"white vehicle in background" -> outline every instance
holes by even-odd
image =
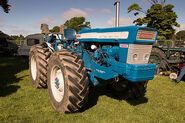
[[[38,44],[42,44],[44,41],[44,35],[40,33],[36,33],[38,34],[33,34],[26,36],[26,38],[22,41],[20,46],[19,47],[18,51],[17,52],[19,56],[29,56],[29,53],[31,46]],[[56,38],[57,41],[59,41],[58,37],[59,36],[61,39],[61,34],[57,34],[59,35],[58,36],[55,34],[53,34],[55,36],[52,36],[52,37]],[[52,34],[51,34],[49,34],[48,37],[49,39],[51,36]]]
[[[18,50],[18,55],[23,56],[29,56],[29,53],[31,46],[38,44],[40,44],[45,41],[43,40],[42,36],[43,38],[42,34],[30,34],[32,35],[28,35],[24,40],[25,41],[22,41],[20,46]]]

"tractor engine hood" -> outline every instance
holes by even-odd
[[[117,43],[115,42],[122,43],[132,44],[137,43],[147,43],[152,44],[156,42],[157,35],[158,33],[156,29],[149,28],[147,27],[129,26],[127,27],[119,27],[113,28],[91,29],[83,28],[76,36],[77,40],[83,42],[104,42]]]

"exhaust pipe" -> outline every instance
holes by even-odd
[[[116,16],[115,23],[115,27],[119,27],[119,17],[120,7],[120,3],[121,2],[117,1],[113,4],[116,5]]]

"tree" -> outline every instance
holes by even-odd
[[[58,26],[54,26],[56,27],[52,27],[54,28],[50,30],[50,32],[59,33],[60,31],[60,27]]]
[[[161,5],[163,9],[164,7],[164,5],[166,1],[167,0],[149,0],[147,1],[153,5],[156,4],[160,4],[160,2],[158,1],[161,1]]]
[[[184,40],[185,42],[185,30],[182,30],[176,33],[176,39],[179,40]]]
[[[140,14],[144,14],[145,15],[144,17],[140,17],[133,21],[135,22],[132,22],[139,26],[145,25],[148,27],[154,28],[158,29],[159,33],[158,39],[171,39],[173,36],[175,32],[175,28],[174,30],[175,25],[177,27],[181,26],[176,22],[176,20],[178,17],[174,11],[173,10],[174,6],[170,4],[164,6],[165,0],[161,0],[161,4],[160,5],[158,0],[151,0],[149,1],[153,4],[152,5],[147,11],[144,11],[138,4],[134,4],[129,7],[128,8],[128,13],[135,11],[134,14],[136,16]]]
[[[90,23],[91,22],[86,22],[86,19],[83,17],[75,17],[71,18],[71,19],[66,21],[64,25],[68,28],[71,29],[75,29],[78,33],[83,27],[90,28],[91,28]]]
[[[15,39],[15,43],[18,45],[20,45],[22,43],[20,42],[24,40],[24,36],[20,35],[19,37]]]
[[[14,40],[15,42],[15,44],[20,44],[22,40],[23,41],[24,40],[24,36],[22,35],[14,35],[8,36],[10,35],[3,33],[1,30],[0,33],[0,39],[6,39],[4,40],[0,40],[0,42],[6,41],[7,39],[10,40]]]
[[[0,31],[0,38],[12,39],[11,38],[8,34],[2,33],[4,32]]]
[[[4,12],[8,13],[10,9],[11,5],[8,4],[8,0],[0,0],[0,7],[2,7],[4,11]]]

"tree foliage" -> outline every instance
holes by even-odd
[[[182,30],[176,33],[176,39],[179,40],[184,40],[185,42],[185,30]]]
[[[14,35],[8,36],[10,35],[3,33],[1,30],[0,33],[0,39],[3,39],[14,40],[16,44],[20,44],[21,41],[24,40],[24,36],[22,35]],[[1,41],[7,41],[5,40],[0,40]]]
[[[24,36],[21,35],[19,36],[15,39],[15,43],[18,45],[20,45],[22,43],[20,42],[24,40]]]
[[[139,14],[139,12],[141,12],[147,14],[144,10],[143,12],[143,10],[139,5],[135,3],[136,4],[132,4],[132,5],[128,7],[128,13],[129,13],[134,10],[136,11],[134,14],[135,16]]]
[[[86,22],[86,19],[83,17],[75,17],[71,18],[71,19],[66,21],[64,25],[68,28],[71,29],[75,29],[78,33],[83,27],[90,28],[91,28],[90,23],[91,22]]]
[[[163,8],[166,1],[167,0],[149,0],[147,1],[153,5],[156,4],[161,4],[162,8]],[[162,2],[159,2],[160,1]]]
[[[0,0],[0,7],[2,7],[4,11],[4,12],[8,13],[10,9],[11,5],[8,4],[8,0]]]
[[[11,38],[10,36],[6,34],[1,31],[0,32],[0,38],[12,39]]]
[[[174,6],[170,4],[163,6],[165,2],[165,0],[163,0],[163,5],[161,4],[159,4],[158,0],[151,0],[153,4],[152,5],[147,11],[144,11],[138,4],[134,4],[129,7],[128,9],[128,13],[132,12],[133,10],[135,16],[139,15],[139,13],[145,14],[145,16],[144,17],[140,17],[133,21],[135,22],[132,22],[139,26],[146,25],[148,27],[154,28],[158,29],[159,33],[158,39],[171,39],[173,36],[175,32],[174,26],[178,27],[180,26],[177,22],[176,20],[178,17],[174,11],[173,10]]]
[[[50,32],[59,33],[60,31],[60,27],[58,26],[54,26],[53,29],[50,30]]]

